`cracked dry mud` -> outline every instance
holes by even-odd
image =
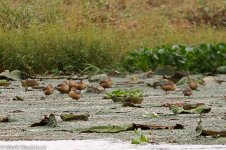
[[[172,130],[168,129],[162,130],[146,130],[142,132],[150,138],[150,142],[157,143],[197,144],[225,144],[226,142],[225,138],[200,137],[196,137],[195,129],[199,120],[199,114],[183,114],[173,115],[172,111],[170,111],[168,107],[158,107],[164,103],[179,102],[204,103],[212,109],[211,112],[203,115],[202,120],[204,129],[216,130],[217,131],[226,130],[226,121],[225,115],[226,111],[224,95],[226,95],[226,83],[219,84],[210,80],[205,86],[199,86],[198,91],[193,91],[193,95],[189,98],[183,96],[182,91],[183,87],[178,87],[176,91],[171,92],[167,95],[159,88],[154,90],[154,89],[147,86],[147,83],[151,83],[157,80],[161,76],[154,76],[151,78],[142,78],[143,74],[131,75],[145,82],[143,84],[129,85],[116,85],[112,88],[106,90],[109,92],[116,89],[140,88],[144,93],[144,102],[141,104],[142,108],[124,107],[119,103],[115,103],[110,99],[103,99],[104,93],[96,94],[83,92],[84,97],[77,101],[70,98],[65,94],[61,94],[56,91],[51,95],[46,98],[41,90],[37,89],[33,89],[32,91],[25,92],[21,85],[20,81],[14,81],[7,89],[1,88],[0,99],[0,103],[1,107],[0,112],[1,116],[10,116],[10,122],[6,123],[0,123],[0,140],[57,140],[100,139],[111,138],[124,141],[131,141],[134,135],[133,131],[122,132],[118,133],[86,133],[70,132],[78,128],[83,128],[100,125],[123,125],[133,123],[148,123],[158,125],[174,125],[177,123],[184,125],[184,129]],[[58,127],[54,128],[44,127],[30,127],[31,124],[40,121],[43,115],[48,115],[51,113],[55,113],[58,124]],[[71,113],[82,113],[84,112],[89,112],[90,116],[88,121],[71,121],[65,122],[60,119],[60,114]],[[146,112],[155,112],[160,114],[160,118],[146,118],[141,115]],[[51,79],[40,81],[42,85],[46,85],[49,83],[56,85],[64,80],[59,80]],[[125,81],[129,80],[132,76],[128,76],[125,78],[113,78],[114,82]],[[214,78],[226,80],[226,75],[218,75]],[[23,101],[15,101],[11,99],[16,96],[23,98]],[[98,82],[92,82],[92,84],[98,85]]]

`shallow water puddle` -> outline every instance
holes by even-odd
[[[122,150],[120,149],[127,150],[146,150],[150,149],[159,150],[182,150],[187,149],[185,150],[194,149],[198,150],[205,149],[209,149],[213,150],[226,149],[226,145],[175,145],[165,144],[155,145],[151,144],[139,145],[133,145],[128,142],[125,142],[117,141],[109,139],[104,139],[106,140],[69,140],[49,141],[0,141],[0,149],[3,150],[55,150],[105,150]]]

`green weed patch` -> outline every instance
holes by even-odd
[[[226,44],[224,43],[221,43],[217,44],[202,44],[193,46],[185,45],[166,45],[158,47],[151,49],[146,48],[140,49],[130,52],[126,58],[124,65],[127,70],[134,71],[139,70],[146,71],[150,69],[155,69],[158,67],[172,66],[173,67],[177,70],[188,70],[194,72],[209,72],[216,71],[217,67],[226,65]]]

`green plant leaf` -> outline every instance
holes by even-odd
[[[148,137],[146,137],[143,133],[141,136],[141,141],[144,142],[148,142],[149,141]]]
[[[138,137],[136,137],[132,139],[132,143],[130,144],[141,144],[142,142],[142,140]]]
[[[177,86],[187,84],[188,80],[188,77],[184,77],[180,79],[176,84]]]

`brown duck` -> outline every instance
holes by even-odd
[[[69,83],[68,85],[67,81],[65,81],[62,83],[57,85],[56,89],[62,94],[68,93],[70,90]]]
[[[38,84],[37,80],[31,79],[27,79],[25,80],[21,80],[22,85],[25,89],[26,92],[28,89],[28,87],[35,87],[39,86],[39,82]]]
[[[189,96],[189,98],[192,94],[192,90],[189,86],[184,90],[183,91],[184,96]]]
[[[54,86],[53,88],[52,84],[48,84],[46,88],[45,86],[43,89],[43,91],[47,98],[47,95],[51,95],[54,91]]]
[[[168,91],[175,91],[176,87],[176,83],[175,85],[172,81],[171,81],[161,84],[161,89],[165,91],[166,93],[167,95],[168,93]]]
[[[113,84],[113,81],[109,78],[105,80],[103,80],[98,84],[103,87],[106,93],[106,91],[105,89],[107,88],[111,88]]]
[[[189,83],[189,87],[193,90],[196,90],[198,88],[198,84],[194,81],[190,81]]]
[[[77,82],[73,80],[69,80],[69,85],[70,89],[74,87],[75,88],[77,88],[78,83]]]
[[[80,83],[77,84],[76,89],[80,91],[85,89],[87,86],[83,81],[82,79],[80,82]]]
[[[69,93],[69,97],[73,98],[71,99],[79,100],[82,96],[80,92],[77,92],[75,88],[74,89],[73,87]]]

